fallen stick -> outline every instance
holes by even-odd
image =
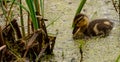
[[[0,51],[6,47],[6,45],[4,45],[0,47]]]

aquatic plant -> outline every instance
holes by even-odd
[[[116,62],[119,62],[120,60],[120,55],[119,55],[116,60]]]
[[[35,1],[31,0],[27,0],[25,1],[27,5],[28,8],[27,8],[22,4],[22,0],[18,1],[14,0],[10,0],[8,4],[6,1],[8,0],[3,0],[0,2],[2,9],[3,13],[6,19],[6,25],[3,29],[0,29],[0,41],[1,39],[0,45],[1,51],[5,53],[0,54],[0,61],[20,61],[25,62],[26,60],[25,58],[30,58],[27,60],[31,61],[36,61],[36,62],[40,61],[41,56],[43,56],[43,53],[48,54],[52,54],[55,42],[56,37],[54,36],[49,36],[46,29],[46,25],[45,25],[44,21],[48,19],[44,19],[44,0],[33,0]],[[17,9],[13,7],[15,6],[13,5],[18,5],[20,10],[19,10],[21,25],[20,27],[17,21],[17,19],[13,18],[13,13],[14,15],[12,8]],[[24,18],[23,15],[23,8],[28,14],[28,19],[27,23],[28,29],[27,27],[28,31],[26,34],[25,29],[26,29],[24,24],[25,24],[24,20],[22,19]],[[9,4],[10,6],[6,5]],[[41,4],[41,5],[39,4],[40,2]],[[41,13],[40,11],[41,8]],[[2,47],[5,46],[7,47]],[[1,28],[1,25],[0,27]],[[10,60],[7,60],[8,59]]]

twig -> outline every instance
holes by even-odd
[[[4,45],[4,40],[2,34],[2,29],[0,25],[0,45]]]
[[[42,52],[41,50],[40,52],[37,58],[36,57],[36,62],[38,62],[39,59],[43,54],[46,50],[49,44],[47,43],[43,49],[42,48]]]
[[[82,48],[81,46],[80,51],[81,57],[80,62],[84,61],[83,60],[83,53]]]
[[[0,51],[6,47],[6,45],[4,45],[0,47]]]
[[[117,13],[118,13],[118,11],[116,7],[116,5],[114,1],[115,0],[112,0],[113,5]]]
[[[26,50],[23,57],[26,57],[28,51],[30,47],[33,43],[34,42],[38,35],[38,33],[34,33],[32,37],[30,38],[29,42],[26,47]]]

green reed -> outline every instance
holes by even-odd
[[[36,15],[34,7],[33,0],[26,0],[26,3],[30,11],[30,15],[33,23],[34,28],[36,31],[39,27],[38,26],[38,22],[36,16]]]

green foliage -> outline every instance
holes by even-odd
[[[29,10],[23,5],[15,1],[15,4],[20,6],[21,8],[22,6],[22,10],[23,9],[27,12],[29,12]],[[12,2],[12,1],[11,0],[11,2]]]
[[[116,62],[119,62],[120,60],[120,55],[119,55],[116,60]]]
[[[79,48],[82,48],[85,44],[86,41],[82,39],[80,40],[81,39],[77,40],[74,40],[78,43],[76,44],[79,44]]]
[[[86,1],[87,0],[82,0],[80,3],[75,15],[79,14],[81,11]]]
[[[38,26],[37,18],[36,17],[35,10],[33,5],[33,1],[31,0],[26,0],[27,5],[30,11],[30,16],[31,16],[34,28],[36,31],[39,27]]]
[[[83,40],[79,40],[79,45],[80,43],[79,48],[81,48],[85,45],[85,41]]]

